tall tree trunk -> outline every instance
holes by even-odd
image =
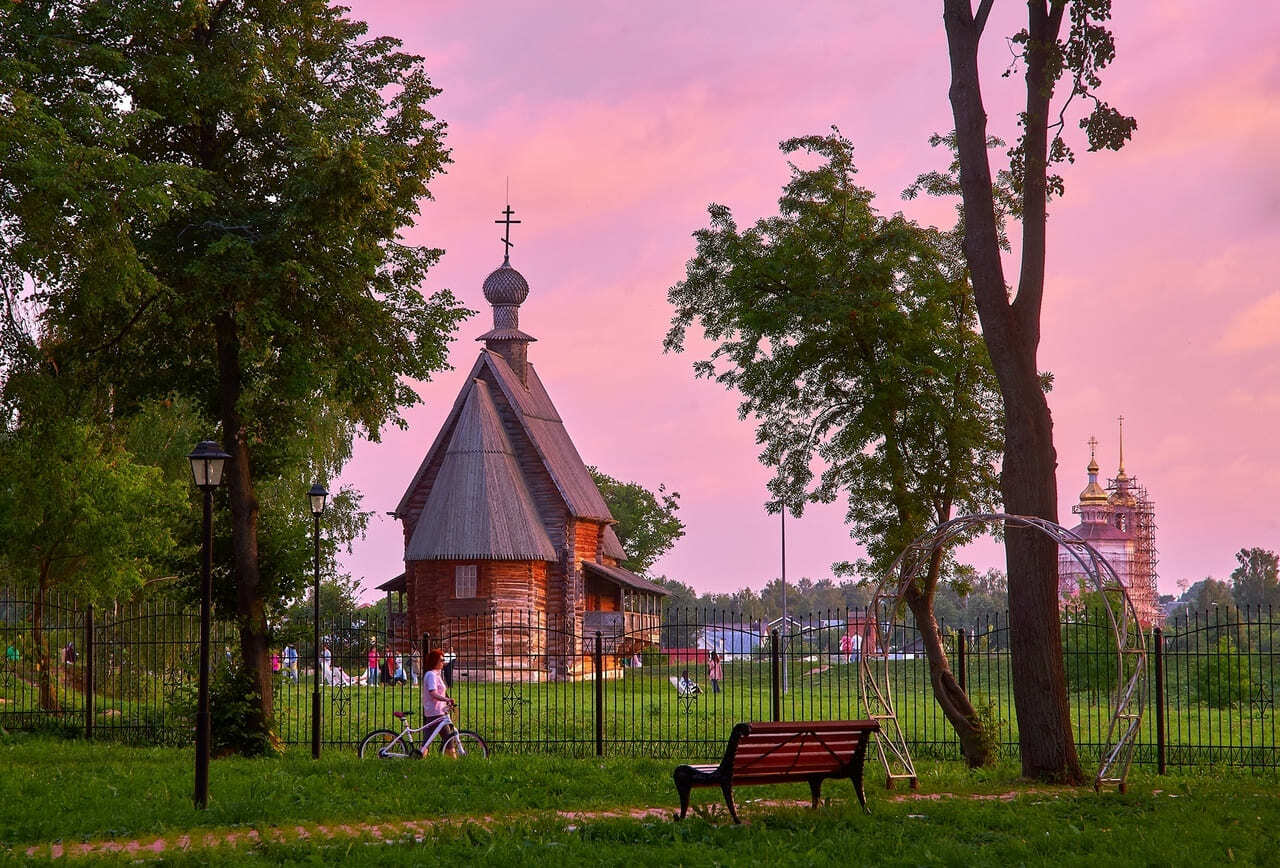
[[[228,312],[218,316],[215,327],[218,359],[219,397],[226,451],[232,456],[226,471],[232,527],[233,567],[236,595],[236,619],[240,634],[241,660],[259,699],[255,719],[246,723],[265,733],[270,731],[273,706],[273,686],[269,658],[269,641],[258,559],[258,543],[257,536],[259,507],[253,488],[250,453],[245,428],[237,407],[242,393],[242,374],[239,356],[239,341],[233,316]]]
[[[46,597],[48,592],[48,568],[42,565],[32,612],[32,631],[38,690],[38,698],[40,710],[56,712],[61,710],[54,690],[52,669],[47,637],[44,631],[44,621]]]
[[[942,634],[934,614],[932,589],[936,588],[943,552],[939,550],[932,556],[924,592],[912,584],[906,590],[904,598],[914,617],[924,645],[928,663],[933,694],[959,738],[963,754],[970,769],[985,766],[994,760],[991,751],[992,739],[984,730],[983,726],[966,693],[960,686],[954,676],[944,647]]]
[[[1027,109],[1025,118],[1023,200],[1023,252],[1018,294],[1010,304],[1000,255],[991,174],[987,158],[985,110],[980,90],[978,44],[992,0],[982,0],[976,20],[969,0],[944,0],[944,19],[952,71],[950,95],[955,123],[965,221],[964,248],[986,343],[1000,385],[1005,411],[1005,452],[1001,481],[1006,511],[1057,521],[1056,462],[1049,408],[1042,389],[1036,363],[1045,265],[1045,206],[1048,109],[1055,79],[1050,73],[1043,48],[1056,40],[1064,4],[1029,0],[1029,39],[1027,51]],[[1034,530],[1009,529],[1005,538],[1009,590],[1012,673],[1023,773],[1029,777],[1076,783],[1083,781],[1072,734],[1057,610],[1057,551],[1053,541]]]

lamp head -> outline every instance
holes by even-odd
[[[232,457],[219,446],[218,442],[206,440],[200,442],[188,456],[195,485],[203,491],[211,491],[220,486],[226,461]]]
[[[308,494],[311,505],[311,509],[313,516],[318,516],[322,514],[325,508],[327,497],[329,493],[325,487],[319,483],[314,483]]]

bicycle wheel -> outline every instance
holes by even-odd
[[[460,730],[443,743],[442,751],[445,755],[460,759],[485,759],[488,755],[488,748],[483,738],[473,731]]]
[[[394,732],[388,729],[380,729],[370,732],[361,742],[358,749],[358,757],[371,759],[382,758],[410,758],[413,747],[400,738],[400,734]]]

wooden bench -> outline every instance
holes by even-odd
[[[672,773],[681,803],[680,820],[686,816],[691,790],[696,787],[720,786],[730,814],[735,823],[740,823],[733,800],[733,786],[807,781],[810,785],[813,807],[818,807],[822,782],[829,778],[849,778],[863,809],[868,813],[862,782],[863,766],[869,736],[881,729],[874,720],[789,722],[750,722],[737,724],[732,731],[724,756],[719,765],[681,765]]]

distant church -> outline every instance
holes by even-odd
[[[533,677],[570,678],[583,674],[587,638],[601,631],[619,655],[656,642],[663,588],[619,566],[627,556],[612,526],[616,523],[529,359],[528,345],[537,340],[519,328],[519,307],[530,291],[527,281],[510,263],[511,208],[504,212],[506,254],[502,265],[485,278],[482,293],[493,309],[493,328],[476,339],[485,342],[453,406],[393,513],[404,525],[405,573],[380,588],[408,596],[396,632],[405,638],[431,634],[433,643],[453,644],[463,666],[474,665],[477,677],[503,667],[539,668]]]
[[[1089,543],[1110,563],[1133,603],[1140,622],[1146,627],[1160,624],[1160,608],[1156,583],[1155,510],[1145,488],[1125,472],[1123,447],[1123,416],[1121,419],[1118,472],[1105,489],[1098,483],[1099,466],[1096,461],[1097,438],[1090,438],[1091,458],[1087,468],[1088,482],[1072,511],[1081,516],[1081,522],[1071,530]],[[1085,572],[1076,559],[1065,548],[1059,551],[1059,590],[1063,606],[1069,606],[1081,592],[1094,590]]]

